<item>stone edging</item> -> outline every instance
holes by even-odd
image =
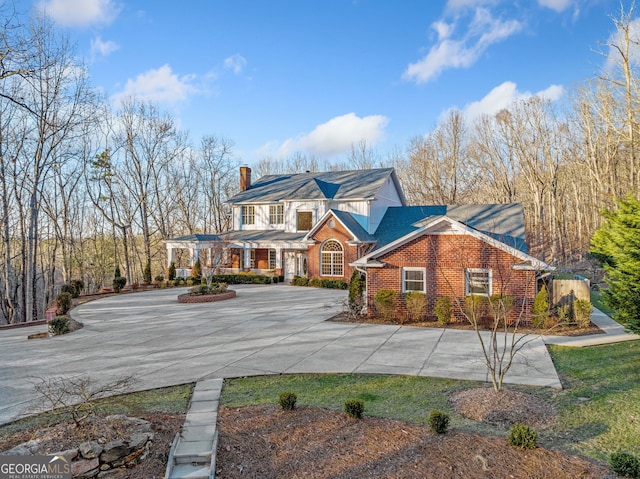
[[[212,295],[191,295],[188,293],[183,294],[178,296],[178,302],[183,303],[197,303],[212,302],[221,301],[234,298],[236,297],[236,290],[230,290],[225,293],[221,293]]]

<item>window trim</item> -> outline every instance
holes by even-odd
[[[276,269],[277,259],[277,250],[273,249],[269,249],[268,252],[268,265],[270,270]]]
[[[337,240],[333,238],[329,238],[320,246],[320,276],[331,277],[344,277],[344,260],[345,258],[343,245]],[[325,246],[330,243],[335,243],[340,247],[340,251],[336,250],[325,251]],[[325,266],[329,266],[330,273],[326,274],[324,268],[325,264],[324,261],[325,255],[330,255],[331,261]],[[338,256],[340,257],[339,262],[334,259]],[[338,269],[340,274],[336,274]]]
[[[255,225],[255,205],[241,205],[241,215],[242,225]]]
[[[420,292],[426,294],[426,273],[427,267],[402,267],[401,272],[401,277],[402,293],[415,292]],[[423,273],[422,284],[422,290],[406,290],[406,284],[407,280],[405,274],[405,273],[412,271],[419,271]],[[410,280],[413,282],[418,282],[414,280]]]
[[[492,269],[488,268],[465,268],[465,295],[468,296],[476,295],[477,296],[484,296],[488,297],[492,295]],[[487,279],[488,285],[487,292],[483,293],[471,292],[471,288],[470,288],[472,281],[471,275],[475,273],[487,273]]]
[[[284,204],[270,204],[269,207],[269,225],[284,225]]]

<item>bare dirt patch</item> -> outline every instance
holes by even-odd
[[[452,430],[442,435],[433,434],[426,426],[388,419],[365,416],[362,420],[354,420],[339,412],[310,407],[302,407],[290,412],[282,411],[276,404],[238,408],[221,407],[218,418],[219,438],[217,457],[217,477],[224,479],[256,478],[363,478],[367,477],[404,479],[409,478],[529,478],[562,479],[569,478],[615,478],[606,468],[582,458],[542,448],[525,451],[508,446],[505,438],[492,437]]]
[[[545,428],[551,425],[555,420],[557,412],[554,406],[543,399],[533,395],[504,389],[498,393],[492,388],[475,388],[460,391],[454,394],[450,399],[451,406],[464,417],[478,421],[509,428],[514,424],[519,422],[535,428]]]

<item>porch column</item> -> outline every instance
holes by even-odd
[[[172,247],[167,247],[167,267],[169,267],[174,260],[174,248]]]
[[[247,270],[251,268],[251,247],[247,246],[243,246],[244,269],[248,269]]]
[[[196,245],[191,248],[190,249],[190,266],[194,266],[195,262],[199,259],[200,255],[200,249],[199,245]]]
[[[281,269],[282,267],[282,248],[278,247],[275,248],[276,255],[276,259],[275,268],[277,269]]]

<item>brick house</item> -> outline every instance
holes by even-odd
[[[241,170],[241,191],[229,200],[233,218],[233,230],[219,235],[204,235],[200,246],[225,245],[221,269],[235,272],[240,270],[282,275],[288,280],[296,276],[349,280],[356,269],[366,277],[366,300],[369,311],[374,311],[373,297],[381,288],[398,291],[398,310],[405,313],[404,292],[417,291],[427,294],[430,311],[438,297],[446,296],[462,304],[469,295],[487,296],[505,294],[512,296],[528,316],[539,278],[552,267],[529,255],[526,243],[522,208],[519,204],[407,206],[397,176],[392,168],[365,170],[265,176],[252,185],[250,169],[244,166]],[[167,241],[167,248],[184,246],[192,236]]]

